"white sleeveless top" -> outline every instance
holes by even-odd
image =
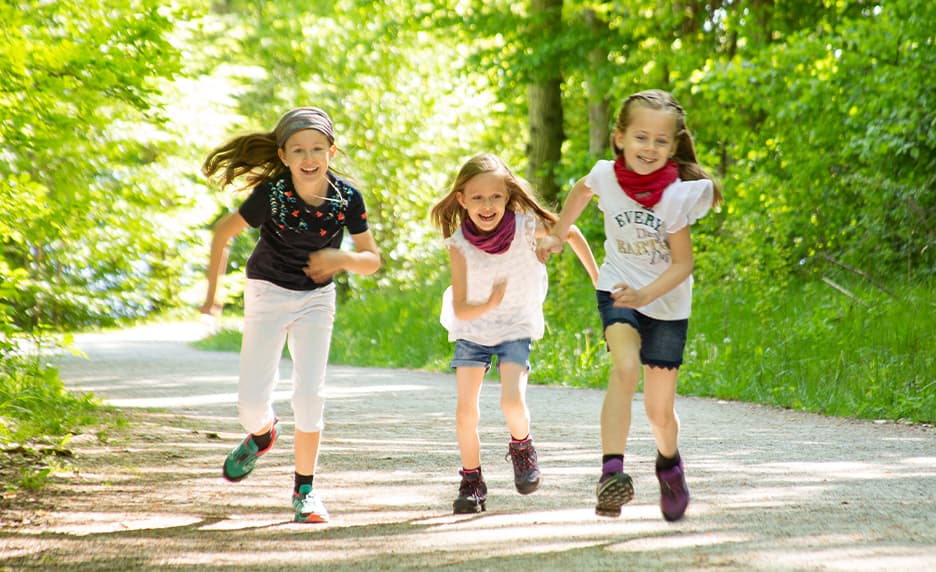
[[[597,289],[611,291],[614,285],[622,282],[639,289],[654,281],[671,263],[671,253],[667,237],[702,217],[710,210],[713,200],[713,182],[706,179],[687,181],[677,180],[665,189],[659,202],[652,208],[646,208],[631,198],[621,189],[614,172],[613,161],[602,160],[597,162],[585,180],[586,184],[598,198],[598,205],[604,216],[605,242],[605,259],[600,268]],[[688,319],[691,313],[692,279],[691,275],[681,283],[649,304],[638,309],[641,313],[659,320]]]
[[[544,332],[544,322],[542,306],[547,291],[548,279],[545,265],[538,261],[535,251],[536,222],[534,216],[517,212],[515,236],[507,251],[499,254],[489,254],[469,243],[459,227],[452,236],[444,241],[445,246],[456,246],[465,257],[467,268],[467,301],[474,304],[483,303],[489,299],[494,283],[506,279],[508,283],[504,298],[499,305],[473,320],[462,320],[455,317],[451,285],[444,292],[440,321],[449,333],[449,341],[464,339],[481,345],[490,346],[523,338],[540,339]]]

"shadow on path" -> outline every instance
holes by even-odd
[[[284,425],[284,437],[247,480],[233,485],[220,478],[220,462],[243,435],[236,416],[237,354],[194,351],[187,343],[204,333],[195,324],[175,324],[78,337],[77,345],[89,358],[61,357],[60,372],[69,388],[92,392],[129,412],[135,423],[126,439],[102,444],[91,436],[76,437],[74,470],[57,476],[37,505],[10,510],[0,521],[0,569],[270,569],[325,568],[332,570],[424,568],[507,570],[671,569],[680,570],[931,570],[936,559],[936,433],[934,429],[833,419],[743,404],[680,397],[681,440],[693,500],[685,519],[673,525],[661,519],[653,467],[655,449],[640,402],[634,404],[634,423],[626,464],[635,481],[636,496],[617,520],[594,516],[594,488],[600,457],[598,417],[603,394],[593,390],[530,386],[528,397],[544,480],[541,491],[521,497],[514,490],[496,384],[488,383],[482,393],[482,458],[489,489],[488,512],[475,516],[451,516],[451,503],[457,491],[459,461],[454,436],[454,375],[335,366],[329,368],[325,434],[316,483],[333,517],[327,526],[291,523],[292,454],[289,361],[282,362],[276,407]]]

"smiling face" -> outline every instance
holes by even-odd
[[[627,125],[623,132],[619,130],[615,131],[614,140],[615,146],[622,150],[628,169],[642,175],[652,173],[663,167],[676,151],[677,118],[674,113],[667,110],[659,110],[637,105],[630,111]]]
[[[327,185],[326,176],[330,161],[336,152],[336,148],[323,133],[315,129],[306,129],[295,132],[287,139],[282,148],[278,150],[279,157],[290,170],[294,185],[305,187],[313,184]]]
[[[489,233],[495,230],[504,216],[509,197],[509,192],[506,186],[504,175],[497,172],[485,172],[472,177],[464,186],[462,191],[457,194],[459,203],[467,212],[468,216],[480,232]]]

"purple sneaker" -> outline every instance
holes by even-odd
[[[598,516],[611,517],[619,517],[621,513],[621,506],[631,500],[634,495],[634,490],[632,480],[628,474],[621,472],[603,474],[596,488],[597,501],[595,511]]]
[[[678,465],[669,469],[655,471],[660,484],[661,494],[660,507],[665,520],[672,522],[682,518],[689,503],[689,494],[682,459]]]

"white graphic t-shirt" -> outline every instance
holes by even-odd
[[[652,208],[647,208],[631,198],[621,189],[614,172],[613,161],[599,160],[586,178],[585,183],[598,198],[598,205],[604,216],[605,242],[605,258],[600,268],[597,290],[612,291],[616,284],[623,283],[638,289],[650,284],[671,265],[671,254],[667,236],[698,220],[710,210],[714,198],[713,183],[709,180],[682,181],[678,179],[664,190],[661,200]],[[691,313],[692,279],[691,275],[677,287],[645,306],[637,309],[643,314],[659,320],[687,319]]]

